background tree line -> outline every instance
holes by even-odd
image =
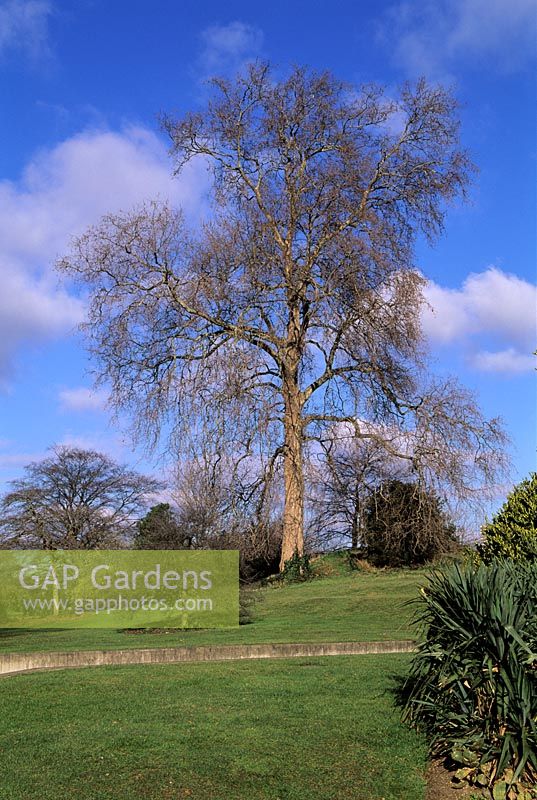
[[[118,464],[103,454],[74,447],[59,446],[52,449],[51,455],[26,467],[24,477],[12,482],[12,488],[1,499],[0,548],[76,549],[113,548],[160,549],[239,549],[241,578],[252,581],[278,572],[283,533],[281,497],[264,506],[271,511],[261,520],[256,510],[256,499],[244,497],[222,472],[191,464],[169,489],[170,502],[155,502],[155,497],[166,488],[163,483]],[[306,538],[306,550],[351,545],[374,563],[382,565],[408,565],[424,563],[453,548],[456,542],[455,529],[437,496],[423,491],[418,485],[392,478],[359,485],[360,508],[352,507],[352,522],[346,524],[345,502],[356,498],[356,487],[361,476],[356,472],[351,483],[352,497],[341,496],[341,485],[323,486],[338,498],[333,506],[322,504],[318,517],[312,516]],[[328,523],[327,512],[342,519],[342,525]],[[360,517],[358,532],[354,526],[357,512]]]

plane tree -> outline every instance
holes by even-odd
[[[203,416],[237,464],[251,463],[268,479],[282,469],[284,494],[281,565],[304,546],[304,463],[312,446],[342,423],[359,439],[381,441],[384,448],[414,462],[434,460],[446,430],[452,453],[464,442],[463,458],[474,475],[489,480],[504,436],[497,421],[487,422],[473,403],[450,406],[454,385],[428,384],[420,319],[425,281],[414,262],[414,246],[418,235],[433,240],[441,232],[447,204],[464,195],[473,166],[459,146],[456,104],[448,90],[420,81],[389,97],[377,86],[349,86],[331,75],[297,67],[280,80],[267,64],[255,63],[233,81],[214,79],[211,99],[203,110],[164,120],[176,174],[193,158],[203,159],[213,178],[209,210],[198,226],[187,226],[181,210],[155,200],[125,213],[109,215],[76,240],[59,268],[79,282],[89,297],[89,317],[84,326],[100,380],[109,383],[115,408],[130,411],[137,436],[156,442],[163,431],[179,445],[184,435],[195,436]],[[402,449],[392,430],[424,429],[428,428],[421,454]],[[450,422],[446,427],[445,398]]]

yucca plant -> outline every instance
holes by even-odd
[[[508,785],[534,785],[537,780],[537,563],[517,564],[508,560],[487,565],[457,564],[433,572],[418,604],[416,617],[422,636],[405,688],[404,717],[415,725],[424,727],[430,736],[432,754],[449,758],[469,776],[478,775],[491,785],[508,775]]]

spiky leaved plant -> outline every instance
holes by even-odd
[[[537,778],[537,563],[505,561],[484,565],[455,565],[433,572],[418,604],[417,621],[422,630],[422,640],[412,663],[406,686],[405,718],[415,725],[425,728],[430,736],[432,754],[451,758],[457,764],[488,776],[490,786],[500,780],[508,770],[510,784],[535,785]]]

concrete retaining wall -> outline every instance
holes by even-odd
[[[386,641],[382,642],[367,642],[279,644],[233,645],[142,649],[59,652],[14,653],[0,654],[0,676],[30,671],[53,669],[65,669],[111,665],[162,664],[169,663],[305,657],[370,654],[383,654],[406,653],[414,651],[415,643],[411,641]]]

